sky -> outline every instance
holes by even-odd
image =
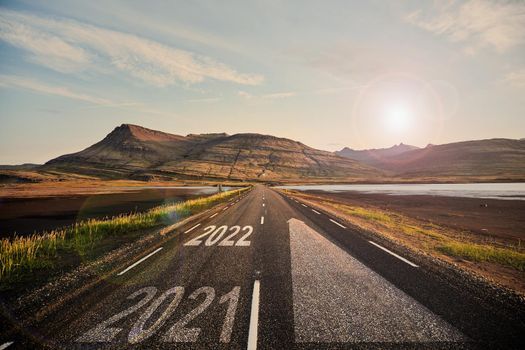
[[[63,154],[79,151],[100,140],[119,124],[129,123],[176,134],[223,132],[230,133],[253,132],[295,139],[315,148],[333,151],[346,146],[356,149],[388,147],[401,142],[418,146],[496,137],[525,138],[525,1],[419,1],[352,1],[266,0],[213,1],[55,0],[51,1],[0,1],[0,164],[41,163]]]

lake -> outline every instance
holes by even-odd
[[[467,184],[379,184],[375,185],[367,184],[318,185],[280,186],[277,188],[305,191],[312,190],[330,192],[340,192],[353,191],[363,193],[398,195],[423,195],[472,198],[481,198],[507,200],[525,200],[525,183],[471,183]]]
[[[142,212],[159,205],[182,201],[206,195],[210,195],[218,192],[218,187],[140,187],[122,188],[123,192],[98,194],[26,198],[0,198],[0,237],[11,237],[15,232],[19,235],[25,235],[46,230],[50,230],[70,225],[76,222],[92,218],[101,218],[136,212]],[[231,189],[230,187],[223,187],[224,191]]]

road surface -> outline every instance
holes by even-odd
[[[15,339],[6,348],[27,347],[45,343],[51,348],[113,349],[128,348],[159,349],[309,349],[427,348],[454,349],[483,347],[486,342],[509,342],[510,348],[519,342],[520,333],[480,297],[469,292],[460,283],[446,280],[399,253],[366,238],[337,219],[264,186],[256,186],[253,190],[210,212],[203,218],[193,221],[171,233],[173,239],[132,259],[110,278],[67,303],[28,331],[33,339]]]

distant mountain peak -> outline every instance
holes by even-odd
[[[409,151],[415,150],[420,148],[414,146],[405,144],[402,142],[392,146],[388,148],[370,149],[360,150],[354,150],[350,148],[346,147],[339,151],[334,152],[339,156],[352,159],[368,164],[373,164],[380,160],[388,158],[402,154]]]
[[[359,152],[379,152],[393,150],[402,151],[406,151],[416,149],[420,148],[419,147],[411,145],[403,144],[405,143],[401,142],[398,144],[394,144],[393,146],[386,148],[382,148],[366,149],[358,150],[347,147],[345,147],[339,151],[335,152],[337,153],[346,152],[344,151]]]

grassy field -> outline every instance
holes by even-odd
[[[0,240],[0,282],[15,278],[21,274],[52,266],[58,255],[62,252],[74,252],[80,255],[84,255],[95,249],[102,239],[113,236],[123,236],[129,233],[152,228],[169,225],[189,216],[209,208],[219,203],[239,194],[248,188],[219,193],[206,197],[156,207],[146,212],[118,216],[102,220],[93,219],[81,222],[66,228],[29,236],[4,239]]]

